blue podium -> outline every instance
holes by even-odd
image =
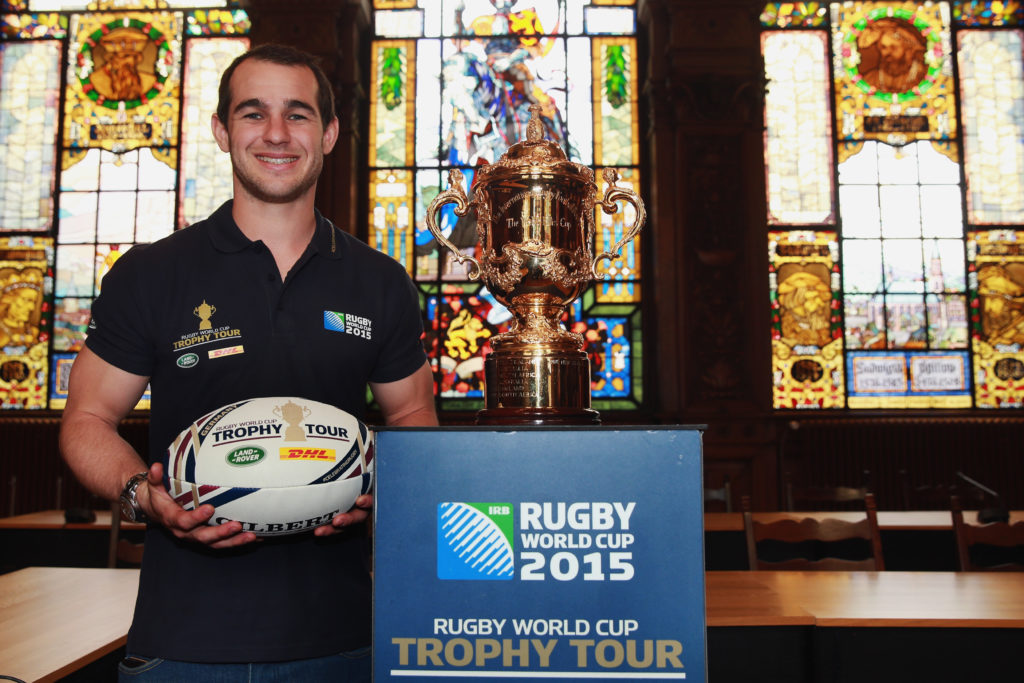
[[[492,428],[389,428],[377,432],[374,537],[374,681],[416,677],[430,680],[553,679],[596,680],[706,680],[706,658],[701,457],[701,434],[697,428]]]

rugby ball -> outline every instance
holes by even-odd
[[[331,405],[295,397],[263,397],[232,403],[200,417],[179,434],[166,451],[164,484],[172,497],[188,511],[206,503],[217,508],[209,523],[216,525],[232,520],[241,522],[244,530],[264,537],[301,533],[330,522],[336,514],[349,510],[358,496],[371,490],[373,474],[373,432],[354,416]]]

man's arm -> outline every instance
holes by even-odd
[[[433,377],[429,362],[425,362],[420,368],[405,378],[394,382],[384,383],[371,383],[370,386],[375,398],[380,406],[385,420],[385,424],[393,426],[437,426],[438,422],[434,404]]]
[[[143,510],[150,519],[165,526],[178,538],[188,538],[217,547],[238,545],[256,539],[252,533],[240,534],[241,526],[237,521],[215,527],[205,525],[215,509],[207,504],[190,513],[175,503],[162,485],[163,468],[159,462],[148,467],[143,459],[117,432],[117,426],[135,405],[147,386],[148,378],[126,372],[108,363],[85,347],[74,362],[69,380],[69,390],[60,430],[60,449],[65,460],[78,479],[87,489],[111,501],[118,500],[122,488],[131,476],[148,470],[148,480],[138,488],[138,500]]]

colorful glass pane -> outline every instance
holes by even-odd
[[[986,26],[993,27],[1016,26],[1024,26],[1024,4],[1018,0],[969,0],[953,2],[953,18],[958,25],[967,26]]]
[[[182,151],[180,196],[181,204],[179,225],[187,225],[206,218],[221,204],[232,197],[233,189],[230,157],[219,149],[214,139],[210,122],[217,106],[220,75],[233,59],[248,48],[248,39],[212,38],[188,41],[185,66],[182,124]]]
[[[1024,30],[1006,31],[963,31],[958,36],[958,61],[961,77],[961,95],[964,130],[965,174],[967,178],[967,198],[969,221],[976,224],[1024,224],[1024,65]]]
[[[909,352],[891,351],[884,353],[852,352],[847,354],[846,362],[850,385],[848,400],[849,408],[874,409],[901,409],[964,408],[970,406],[970,385],[969,360],[966,352]]]
[[[762,26],[772,28],[820,27],[826,24],[827,18],[827,3],[813,2],[793,2],[789,3],[767,3],[760,17]]]
[[[49,304],[53,279],[53,242],[51,238],[29,237],[0,238],[0,409],[40,409],[46,407],[48,374],[47,352],[51,331],[51,311]]]
[[[60,39],[66,36],[68,25],[67,15],[53,13],[41,13],[37,14],[10,14],[0,17],[0,30],[5,39],[29,39],[52,38]]]
[[[969,300],[974,371],[976,386],[975,405],[980,408],[1021,408],[1024,396],[1024,308],[1019,303],[1024,297],[1024,230],[990,230],[970,232],[967,245],[969,282]]]
[[[639,162],[639,146],[636,59],[635,40],[631,38],[598,38],[593,41],[594,103],[594,158],[600,165],[633,165]]]
[[[370,104],[370,166],[406,166],[412,162],[416,109],[415,102],[411,100],[412,86],[415,82],[416,46],[414,41],[380,41],[374,44],[371,63],[371,71],[374,75],[375,88]]]
[[[0,157],[0,231],[43,231],[49,229],[53,216],[53,202],[52,198],[56,148],[54,144],[58,106],[60,43],[55,41],[40,41],[29,43],[7,43],[0,45],[0,144],[5,152]]]
[[[832,203],[832,182],[822,182],[831,178],[832,156],[831,121],[828,111],[828,74],[827,49],[824,33],[784,31],[763,34],[762,47],[766,76],[770,84],[765,98],[765,151],[767,198],[770,224],[834,223],[834,209]]]
[[[414,245],[413,210],[414,197],[412,175],[408,170],[378,170],[373,173],[370,183],[371,201],[368,242],[372,246],[385,253],[411,269],[414,259]]]
[[[834,232],[795,231],[778,232],[769,232],[768,247],[770,295],[772,327],[773,403],[775,408],[814,409],[843,407],[845,396],[842,350],[842,329],[839,312],[840,297],[839,280],[838,243]]]
[[[211,9],[209,10],[198,10],[187,13],[185,17],[187,34],[191,36],[247,35],[251,28],[251,22],[245,10],[237,9]]]

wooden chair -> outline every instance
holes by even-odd
[[[729,476],[725,475],[722,486],[717,488],[704,487],[703,491],[704,505],[705,511],[712,511],[707,503],[721,503],[724,507],[725,512],[733,512],[731,489],[731,482]]]
[[[121,525],[120,506],[116,502],[111,505],[111,529],[109,537],[107,566],[111,568],[122,567],[136,567],[141,566],[144,547],[142,543],[136,543],[121,536]]]
[[[960,571],[1024,571],[1024,522],[996,522],[984,524],[970,524],[965,521],[959,496],[955,495],[950,498],[953,525],[957,548]]]
[[[860,503],[870,491],[870,470],[864,470],[861,486],[842,485],[828,486],[800,485],[794,484],[788,472],[786,476],[785,487],[786,511],[802,510],[818,510],[855,509],[860,507]]]
[[[864,496],[865,519],[855,522],[833,519],[819,519],[808,517],[799,520],[789,519],[765,523],[756,521],[749,508],[749,498],[745,496],[742,501],[749,570],[857,570],[878,571],[885,570],[874,495],[869,493]],[[848,559],[845,555],[852,555],[864,559]]]

